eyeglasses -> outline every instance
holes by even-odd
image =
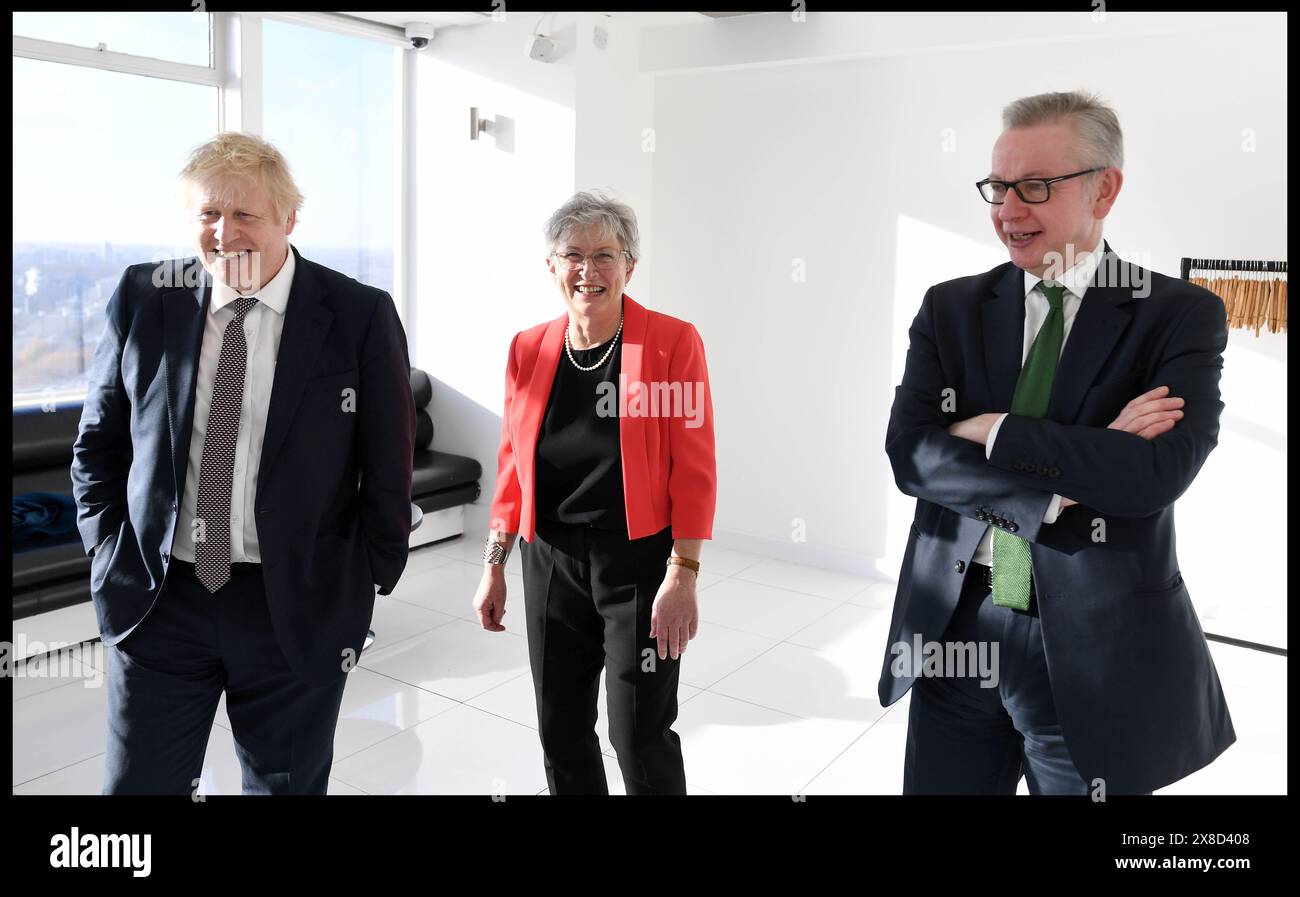
[[[613,270],[621,260],[619,254],[606,250],[601,250],[590,256],[578,252],[558,253],[552,251],[551,255],[555,257],[561,270],[571,271],[582,268],[587,258],[591,259],[597,270],[606,271]],[[621,254],[629,263],[633,260],[629,250],[620,250]]]
[[[1050,185],[1057,182],[1105,170],[1104,166],[1089,169],[1071,174],[1047,179],[1035,178],[1028,178],[1015,181],[1004,181],[992,179],[984,179],[975,184],[985,202],[992,204],[1004,204],[1008,186],[1012,188],[1023,202],[1031,204],[1043,203],[1050,199]]]

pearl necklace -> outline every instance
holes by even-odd
[[[602,367],[611,355],[617,343],[623,324],[623,317],[621,313],[619,327],[611,341],[609,347],[599,361],[589,366],[583,366],[578,363],[572,353],[569,335],[569,326],[566,322],[564,341],[566,353],[573,366],[582,372],[591,371]]]

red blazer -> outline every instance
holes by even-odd
[[[624,294],[620,390],[620,443],[628,534],[632,540],[652,535],[671,525],[674,539],[710,539],[716,500],[716,472],[711,399],[703,343],[692,324],[645,308]],[[491,529],[519,534],[532,543],[535,531],[535,450],[541,423],[562,353],[567,312],[556,319],[517,334],[511,344],[508,361],[497,481],[491,509]]]

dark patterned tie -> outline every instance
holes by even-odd
[[[230,536],[230,511],[234,457],[238,434],[247,360],[247,345],[243,326],[244,318],[258,300],[252,297],[239,297],[231,303],[236,313],[224,330],[221,351],[210,404],[201,463],[200,480],[196,505],[196,518],[204,522],[196,534],[195,549],[196,576],[209,592],[216,593],[230,578],[231,555]]]

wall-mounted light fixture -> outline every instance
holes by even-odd
[[[475,141],[479,140],[480,133],[494,134],[492,128],[490,127],[493,123],[491,119],[480,117],[478,107],[471,107],[470,112],[470,139]]]

